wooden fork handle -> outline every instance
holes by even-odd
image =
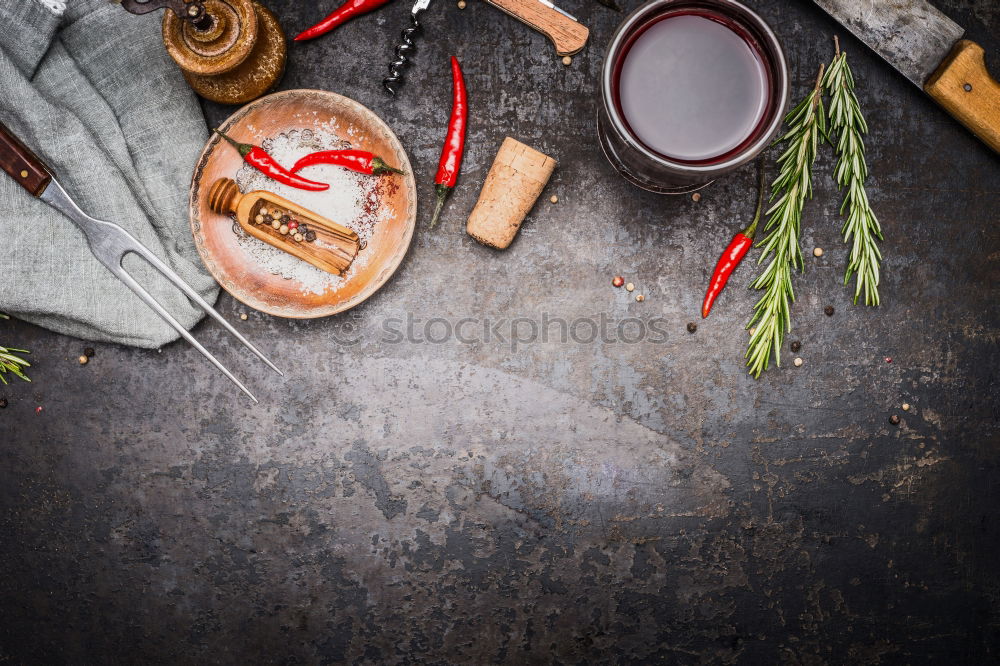
[[[10,131],[4,124],[0,121],[0,167],[31,194],[36,197],[41,196],[52,177],[46,165]]]
[[[574,55],[583,49],[589,36],[589,28],[536,0],[485,0],[490,4],[514,17],[547,36],[552,41],[558,56]]]

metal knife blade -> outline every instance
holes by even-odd
[[[912,82],[921,88],[946,58],[965,31],[948,17],[924,0],[814,0],[817,4]]]

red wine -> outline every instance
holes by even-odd
[[[754,139],[768,112],[770,84],[768,70],[752,39],[728,19],[709,10],[681,10],[658,17],[639,30],[625,47],[616,69],[615,96],[619,111],[629,130],[644,146],[668,159],[691,164],[709,164],[721,161]]]

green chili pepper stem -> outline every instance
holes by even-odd
[[[429,228],[433,229],[436,225],[445,202],[451,190],[451,188],[441,184],[437,184],[435,188],[436,189],[437,201]]]
[[[372,160],[373,174],[380,175],[384,173],[394,173],[402,175],[405,175],[405,172],[389,165],[379,157],[374,157]]]
[[[753,240],[759,222],[762,214],[766,188],[766,171],[765,166],[766,152],[758,159],[758,200],[754,218],[748,227],[742,231],[743,235]]]
[[[217,129],[213,129],[213,131],[222,137],[240,152],[241,156],[246,157],[253,148],[253,145],[237,142],[224,133]]]

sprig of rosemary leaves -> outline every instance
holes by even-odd
[[[876,242],[883,238],[879,222],[870,206],[864,185],[868,175],[863,136],[869,131],[856,95],[854,78],[845,53],[840,50],[839,40],[835,35],[836,54],[823,80],[823,85],[829,97],[829,118],[831,129],[837,133],[836,151],[839,158],[833,175],[841,190],[846,190],[840,213],[848,212],[842,230],[845,243],[853,242],[843,284],[848,284],[853,273],[856,273],[855,304],[863,291],[866,305],[875,306],[879,304],[880,263],[882,256]]]
[[[784,118],[789,129],[776,143],[787,143],[787,147],[778,159],[779,173],[772,185],[771,200],[778,199],[767,212],[766,235],[757,245],[765,249],[758,260],[758,266],[771,256],[770,262],[750,287],[765,292],[754,307],[754,313],[746,327],[753,330],[745,357],[751,375],[757,379],[768,367],[772,350],[776,365],[780,366],[780,348],[786,332],[790,330],[790,303],[795,300],[791,280],[791,268],[803,269],[803,259],[799,241],[802,211],[806,200],[812,197],[812,166],[815,161],[820,139],[828,140],[826,133],[826,116],[822,96],[823,66],[821,65],[814,89]]]
[[[0,345],[0,382],[6,385],[8,383],[6,375],[9,372],[17,376],[26,381],[31,381],[23,372],[22,368],[30,367],[30,363],[15,355],[16,353],[24,354],[31,353],[26,350],[21,349],[7,348]],[[9,318],[5,313],[0,313],[0,319],[7,319]]]

